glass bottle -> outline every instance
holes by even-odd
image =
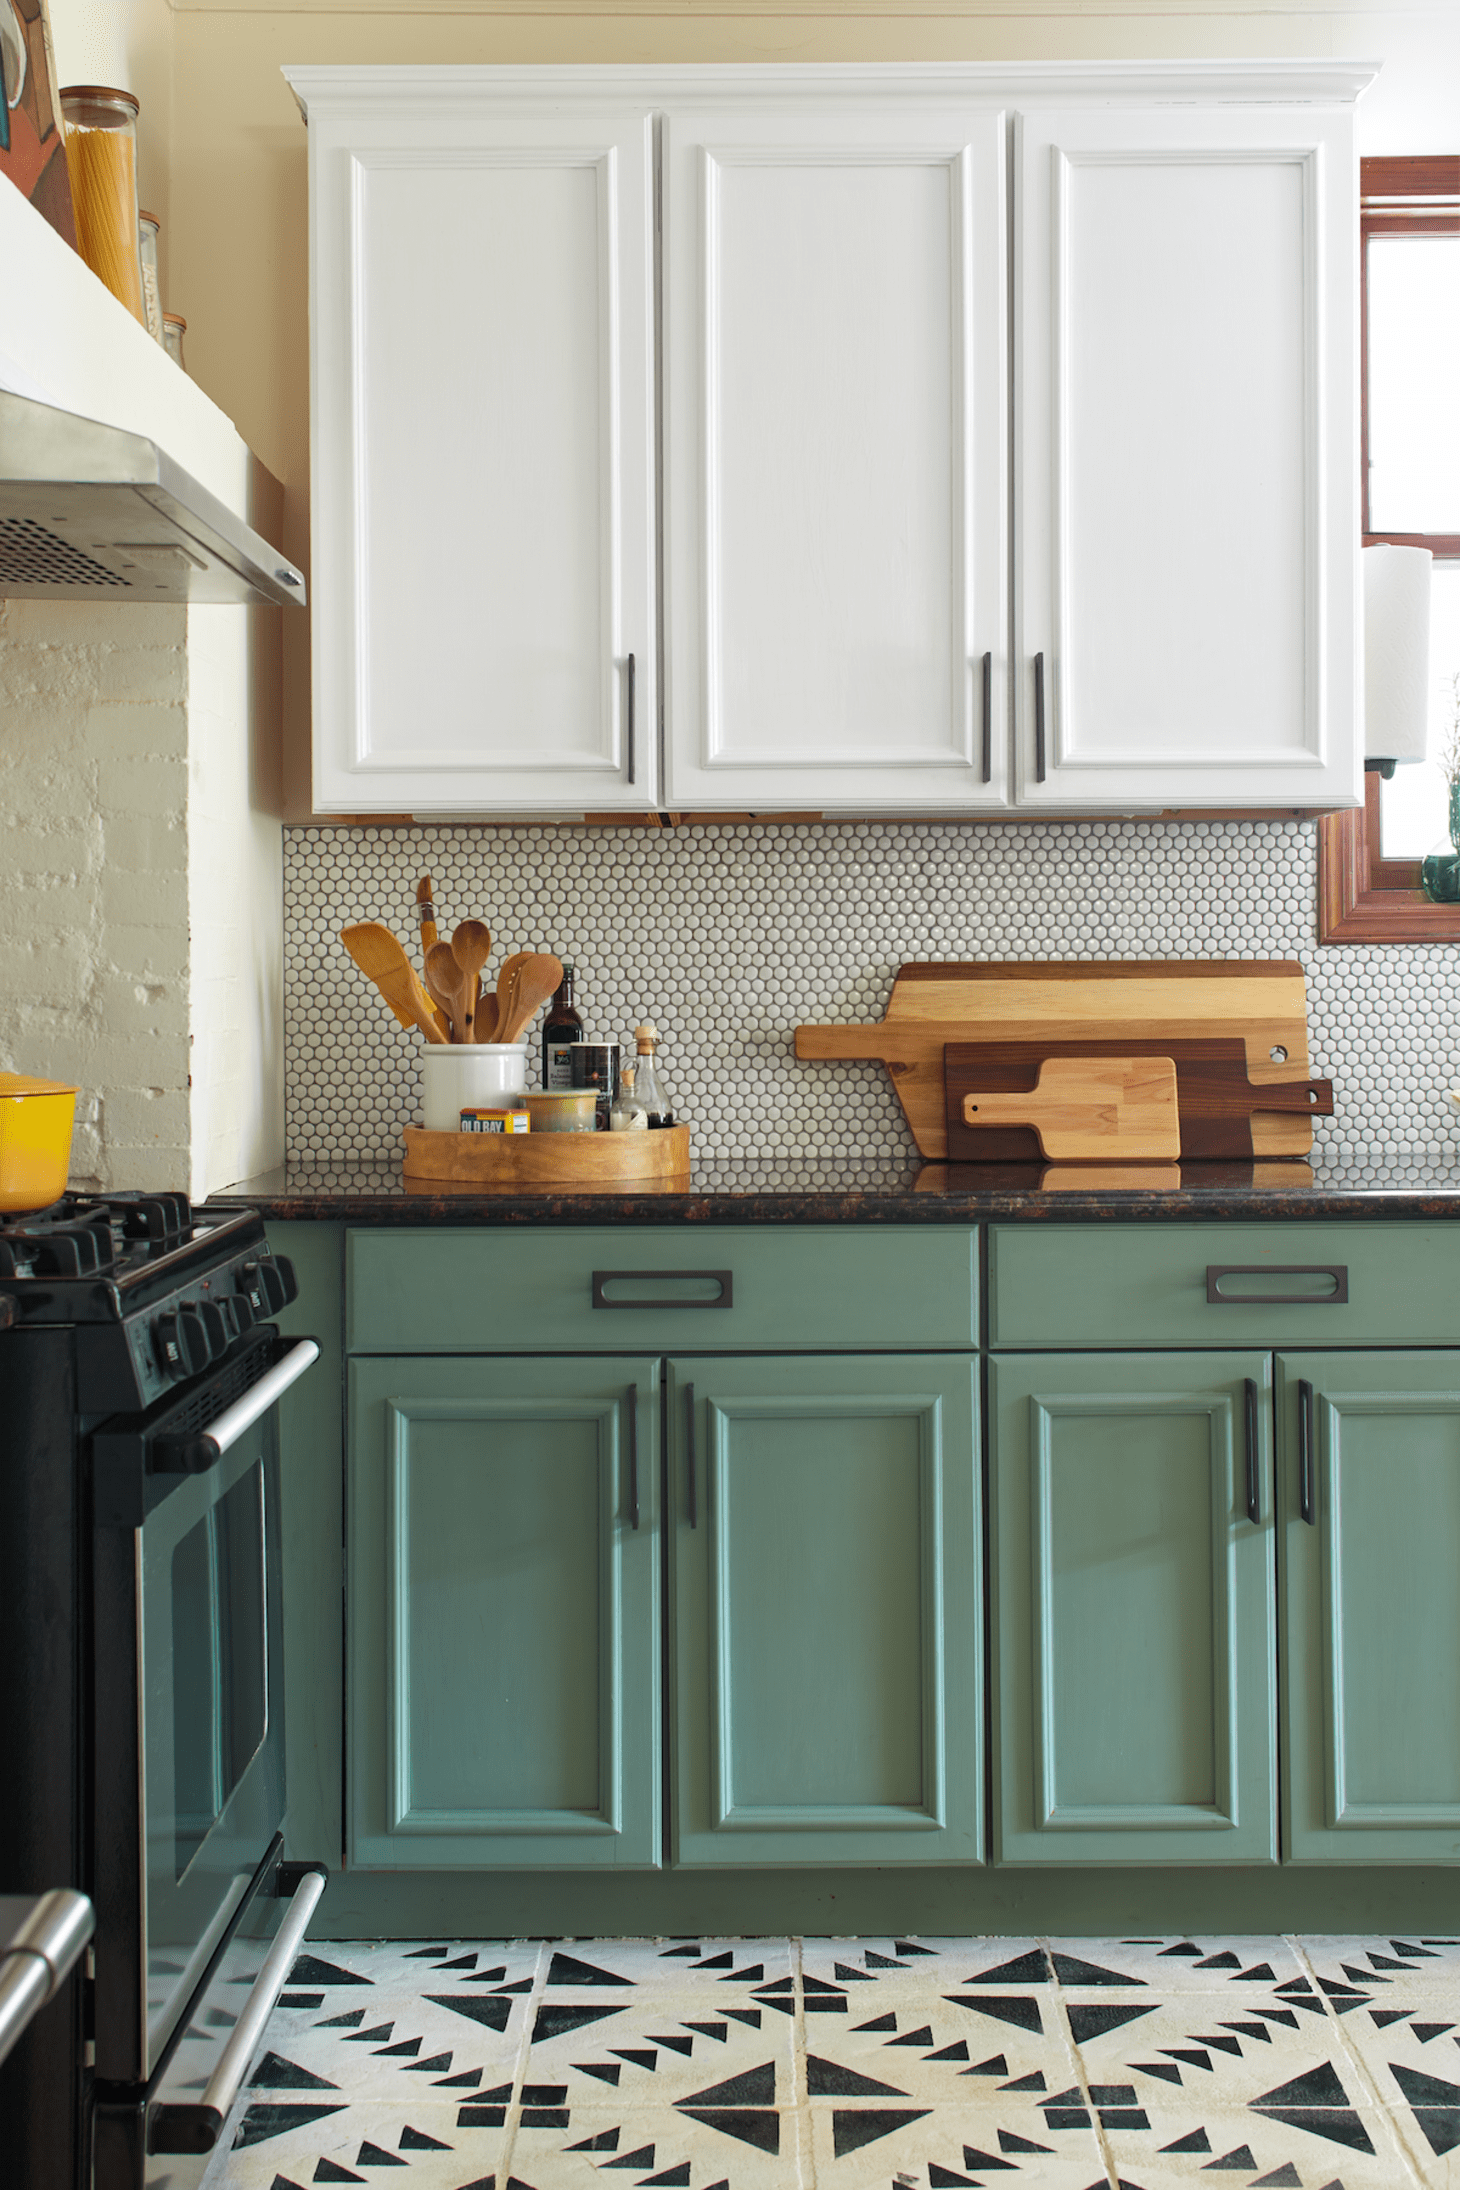
[[[655,1061],[657,1030],[652,1023],[646,1022],[634,1028],[638,1061],[635,1077],[636,1099],[645,1112],[649,1129],[672,1127],[675,1122],[672,1103]]]
[[[572,962],[562,961],[562,981],[552,999],[542,1029],[543,1056],[542,1069],[542,1085],[545,1090],[571,1090],[574,1085],[570,1048],[585,1039],[583,1020],[574,1005],[574,968]]]
[[[164,312],[162,316],[163,342],[167,353],[180,368],[186,371],[183,349],[183,340],[187,327],[187,320],[179,315]]]
[[[164,338],[162,307],[160,297],[159,248],[160,223],[154,214],[141,209],[138,216],[140,260],[146,324],[155,341],[162,345]]]
[[[143,325],[147,325],[139,247],[136,159],[136,127],[140,102],[128,91],[98,86],[81,85],[62,88],[60,97],[65,129],[65,149],[79,253],[92,270]]]
[[[636,1071],[634,1066],[626,1065],[622,1068],[620,1093],[610,1112],[610,1130],[615,1132],[645,1130],[649,1121],[642,1102],[635,1092]]]

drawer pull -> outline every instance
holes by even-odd
[[[1310,1525],[1317,1525],[1314,1498],[1313,1462],[1315,1431],[1314,1389],[1310,1381],[1300,1380],[1298,1384],[1298,1409],[1299,1508],[1301,1520]]]
[[[626,658],[626,782],[632,787],[635,783],[635,656],[631,651]]]
[[[992,651],[985,651],[982,663],[982,780],[986,785],[992,781]]]
[[[733,1305],[733,1273],[729,1270],[670,1270],[605,1270],[591,1272],[591,1304],[594,1309],[654,1310],[675,1308],[696,1309],[730,1309]],[[718,1295],[665,1293],[625,1299],[606,1298],[605,1286],[626,1283],[713,1283],[719,1286]]]
[[[1344,1265],[1270,1265],[1248,1266],[1208,1265],[1206,1269],[1206,1300],[1209,1305],[1281,1304],[1286,1305],[1346,1305],[1349,1298],[1348,1266]],[[1294,1288],[1275,1291],[1222,1291],[1222,1280],[1236,1277],[1282,1278],[1286,1277],[1325,1278],[1331,1281],[1331,1290],[1322,1293],[1302,1291]]]
[[[635,1382],[628,1387],[628,1455],[630,1520],[632,1529],[636,1531],[640,1528],[640,1515],[638,1459],[637,1418],[639,1388]]]
[[[1256,1526],[1259,1520],[1258,1466],[1257,1459],[1257,1386],[1255,1380],[1248,1378],[1245,1382],[1245,1451],[1246,1473],[1246,1510],[1249,1521]]]
[[[1041,784],[1046,780],[1044,655],[1042,651],[1035,655],[1034,662],[1035,716],[1034,722],[1035,740],[1035,782]]]
[[[693,1529],[697,1528],[697,1496],[695,1434],[695,1397],[694,1384],[686,1384],[687,1508],[688,1525]]]

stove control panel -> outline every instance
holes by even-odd
[[[258,1323],[267,1320],[297,1297],[298,1285],[290,1259],[264,1254],[219,1269],[187,1286],[151,1317],[144,1340],[140,1327],[131,1333],[133,1361],[148,1405],[164,1388],[200,1374],[224,1355],[235,1341]]]

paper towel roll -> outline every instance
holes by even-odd
[[[1432,555],[1429,550],[1381,543],[1362,550],[1365,609],[1365,748],[1367,757],[1419,762],[1427,757],[1430,704],[1429,634]]]

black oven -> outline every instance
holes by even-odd
[[[314,1340],[282,1338],[268,1316],[293,1296],[292,1272],[270,1253],[257,1217],[206,1225],[181,1205],[172,1228],[135,1256],[126,1223],[113,1228],[111,1273],[41,1270],[42,1250],[1,1232],[29,1268],[0,1274],[0,1306],[12,1323],[0,1336],[0,1384],[18,1403],[0,1410],[0,1739],[31,1791],[14,1815],[0,1815],[0,1877],[24,1890],[42,1868],[92,1896],[97,1933],[67,2011],[37,2020],[0,2072],[0,2116],[11,2133],[5,2177],[30,2190],[181,2190],[200,2179],[326,1881],[322,1866],[286,1863],[278,1400],[317,1360]],[[60,1223],[108,1229],[66,1204]],[[132,1400],[103,1413],[86,1402]]]

